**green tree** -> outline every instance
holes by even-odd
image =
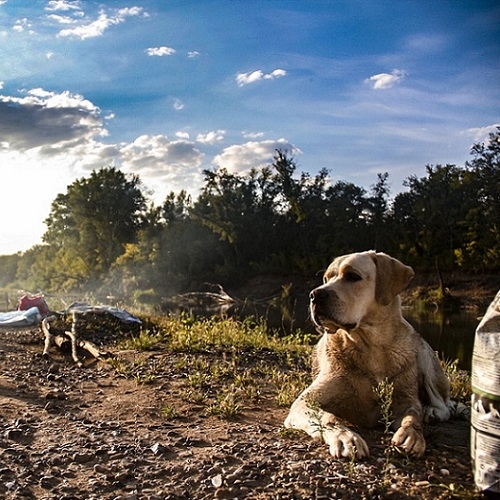
[[[20,252],[15,254],[7,255],[0,255],[0,286],[11,284],[15,281],[16,276],[19,262],[21,258]]]
[[[141,217],[145,209],[145,199],[141,191],[141,183],[137,176],[129,176],[111,166],[92,172],[89,178],[82,178],[72,183],[65,194],[58,195],[52,205],[50,214],[46,220],[47,230],[43,238],[44,242],[59,250],[69,252],[83,261],[88,278],[95,279],[107,272],[114,261],[124,250],[126,244],[135,242],[137,231],[141,225]]]
[[[442,270],[451,270],[457,263],[457,253],[465,246],[465,237],[463,227],[463,223],[473,201],[471,197],[471,184],[467,182],[464,169],[450,164],[444,166],[440,165],[426,167],[427,177],[410,176],[404,184],[409,188],[409,192],[396,196],[393,213],[394,221],[404,229],[400,233],[400,242],[408,247],[409,242],[420,258],[420,262],[424,261],[424,266],[428,268],[435,267],[441,289],[444,295],[445,287],[443,281]]]
[[[488,142],[474,144],[470,151],[473,158],[470,162],[466,162],[467,174],[472,187],[469,194],[474,200],[474,204],[469,211],[464,222],[466,228],[468,241],[467,247],[463,252],[462,256],[464,264],[475,269],[498,269],[500,260],[500,127],[497,127],[496,131],[489,134]]]
[[[373,236],[373,241],[372,248],[379,251],[384,250],[388,243],[389,236],[389,232],[385,230],[386,226],[386,220],[388,213],[388,199],[390,192],[388,184],[389,173],[379,173],[377,176],[377,181],[371,188],[371,195],[367,200],[369,225]]]
[[[369,249],[373,243],[367,230],[366,212],[367,208],[366,191],[362,188],[350,182],[338,181],[326,190],[326,214],[327,218],[324,231],[319,237],[322,241],[323,264],[335,256],[356,251]]]

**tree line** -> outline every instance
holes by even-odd
[[[74,182],[52,202],[42,243],[22,253],[0,257],[0,286],[14,285],[25,289],[49,292],[104,291],[129,297],[147,290],[159,296],[182,292],[208,281],[228,286],[262,274],[300,274],[309,277],[325,267],[334,256],[355,251],[374,249],[387,252],[419,270],[492,272],[500,269],[500,131],[500,127],[483,143],[476,143],[471,150],[471,159],[463,165],[427,165],[424,177],[409,176],[404,183],[405,190],[391,198],[388,173],[379,174],[369,190],[345,181],[331,182],[326,168],[313,176],[307,173],[298,173],[295,159],[285,151],[277,150],[271,165],[253,170],[247,175],[233,174],[224,169],[204,171],[204,184],[197,198],[193,199],[184,191],[169,194],[160,206],[151,203],[138,175],[129,176],[113,167],[104,167]]]

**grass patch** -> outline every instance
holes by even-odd
[[[185,401],[204,406],[206,414],[226,418],[234,418],[240,415],[246,406],[258,403],[264,393],[271,396],[279,407],[288,408],[300,393],[311,381],[311,368],[312,338],[298,333],[284,338],[266,326],[265,322],[248,319],[242,321],[231,318],[215,318],[196,320],[189,317],[148,316],[142,318],[143,324],[140,331],[120,342],[117,348],[135,352],[131,358],[125,353],[109,360],[118,375],[134,380],[139,384],[150,384],[162,379],[175,379],[179,385],[179,397]],[[443,362],[443,367],[451,383],[453,399],[467,404],[470,397],[470,374],[458,369],[458,361]],[[391,399],[389,394],[379,394],[379,399],[389,405],[383,412],[386,419],[383,426],[387,429],[390,422],[389,410]],[[382,385],[378,391],[390,388]]]
[[[159,379],[175,380],[180,399],[204,407],[204,414],[224,419],[234,419],[241,415],[246,407],[259,402],[263,393],[273,395],[279,406],[288,407],[309,382],[311,347],[310,338],[299,334],[283,337],[266,326],[265,322],[248,319],[242,321],[230,318],[214,318],[196,321],[189,317],[149,316],[141,317],[143,324],[140,331],[122,340],[116,347],[124,352],[109,361],[118,375],[134,380],[139,384],[153,383]],[[172,411],[166,409],[166,416],[172,418]]]
[[[452,399],[462,403],[469,404],[471,396],[471,384],[470,373],[464,370],[459,369],[458,365],[459,361],[458,359],[452,361],[450,360],[441,361],[442,367],[450,382],[451,390],[451,397]]]

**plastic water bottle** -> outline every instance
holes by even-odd
[[[500,291],[499,291],[476,330],[472,362],[471,443],[471,452],[475,483],[481,492],[490,498],[500,499]]]

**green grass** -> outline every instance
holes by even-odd
[[[204,406],[205,414],[231,420],[241,415],[248,406],[259,402],[263,394],[270,394],[279,406],[288,407],[310,381],[310,359],[312,348],[309,337],[298,334],[282,337],[275,331],[269,329],[264,322],[249,319],[242,321],[229,318],[220,318],[197,320],[187,317],[151,316],[141,316],[143,323],[141,330],[119,342],[117,348],[123,351],[109,361],[119,376],[134,380],[139,384],[149,384],[161,379],[169,379],[173,376],[178,383],[178,396],[186,402]]]
[[[461,403],[469,404],[471,395],[471,385],[470,374],[466,371],[458,368],[458,359],[452,361],[450,360],[442,361],[441,364],[450,382],[451,388],[451,398]]]
[[[108,361],[119,375],[134,380],[139,384],[150,384],[162,379],[174,379],[179,382],[179,396],[183,401],[205,406],[205,413],[223,418],[233,418],[244,413],[245,407],[259,402],[264,395],[272,397],[276,405],[287,408],[311,381],[310,371],[312,347],[310,337],[297,333],[291,336],[281,336],[275,331],[269,329],[264,322],[248,319],[241,321],[230,318],[214,318],[202,320],[195,320],[189,317],[155,316],[141,316],[143,325],[139,332],[122,340],[117,347],[129,354],[113,358]],[[444,369],[451,382],[453,398],[465,403],[470,397],[470,375],[466,372],[459,370],[456,361],[443,363]],[[387,421],[382,424],[387,428],[390,422],[390,398],[386,393],[378,395],[382,402],[387,400],[388,407],[384,411]],[[135,353],[130,360],[130,351]]]

